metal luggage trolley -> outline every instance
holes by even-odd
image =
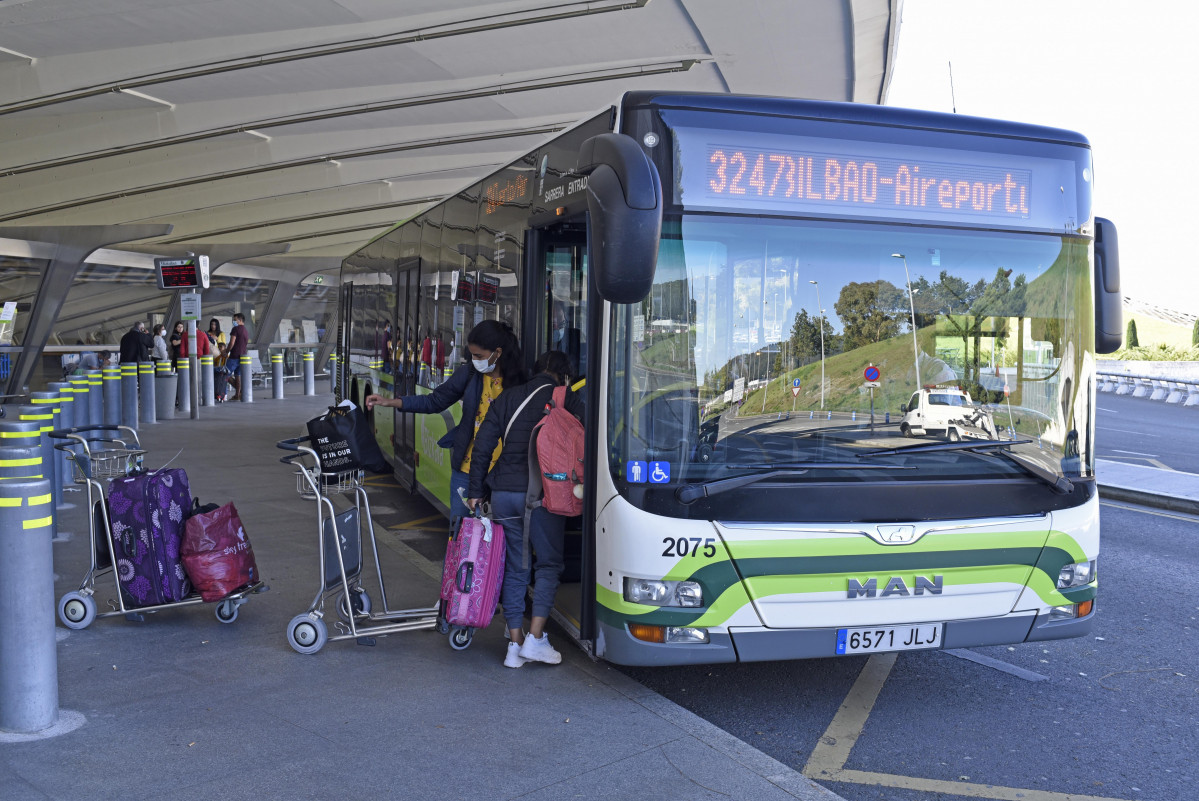
[[[301,498],[316,501],[320,587],[307,611],[294,617],[287,626],[288,643],[299,653],[314,654],[329,641],[353,639],[364,645],[375,645],[375,637],[406,631],[432,629],[437,626],[438,606],[412,609],[394,610],[389,607],[368,498],[363,483],[363,471],[322,472],[318,453],[308,445],[310,438],[306,436],[278,441],[277,448],[295,452],[280,458],[280,462],[296,468],[296,489]],[[383,611],[372,611],[372,599],[362,584],[363,553],[362,548],[364,522],[369,538]],[[339,620],[335,624],[340,633],[330,636],[324,618],[325,599],[335,595]],[[353,506],[338,514],[332,500],[335,495],[352,496]]]
[[[116,561],[110,533],[111,529],[105,497],[105,485],[112,479],[132,475],[141,471],[145,452],[140,446],[136,431],[130,427],[114,425],[90,425],[49,432],[51,437],[63,441],[55,445],[74,466],[74,483],[87,486],[88,500],[91,565],[78,590],[64,594],[57,605],[58,617],[65,626],[72,629],[86,629],[96,618],[124,615],[128,621],[144,621],[144,613],[205,603],[197,592],[177,602],[131,608],[126,605],[114,565]],[[239,607],[247,601],[250,594],[268,590],[263,582],[257,581],[238,589],[215,603],[215,616],[221,623],[231,623],[237,618]],[[116,599],[107,601],[111,610],[98,614],[94,596],[96,578],[110,572],[117,590]],[[89,439],[82,435],[90,432],[103,432],[102,437]]]

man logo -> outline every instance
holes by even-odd
[[[884,545],[908,544],[915,542],[919,538],[914,525],[879,525],[874,532],[868,532],[873,539]]]
[[[847,598],[856,598],[860,597],[873,598],[878,597],[885,598],[893,596],[920,596],[926,593],[933,595],[941,595],[943,591],[943,575],[934,575],[931,580],[922,576],[915,576],[915,586],[913,590],[909,590],[903,579],[897,576],[890,578],[882,592],[878,593],[878,578],[873,577],[868,579],[864,584],[853,578],[848,578],[848,585]]]

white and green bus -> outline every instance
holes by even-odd
[[[1117,349],[1121,331],[1116,232],[1110,222],[1092,217],[1093,164],[1087,139],[1066,130],[866,105],[718,95],[636,92],[415,218],[405,221],[344,261],[337,391],[349,398],[430,392],[463,358],[466,332],[481,319],[506,319],[518,332],[531,361],[565,321],[587,402],[586,512],[569,526],[568,567],[555,616],[589,653],[617,664],[655,665],[825,657],[916,648],[955,648],[1073,637],[1089,631],[1095,614],[1100,525],[1094,468],[1095,353]],[[413,415],[378,407],[372,421],[401,485],[449,509],[449,453],[437,446],[457,414]],[[901,423],[911,398],[934,388],[957,388],[946,397],[968,398],[969,438]]]

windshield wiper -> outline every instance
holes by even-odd
[[[727,465],[728,469],[747,469],[761,471],[725,479],[719,479],[699,484],[682,484],[675,492],[678,502],[689,504],[701,498],[708,497],[772,478],[785,475],[793,476],[805,474],[812,470],[828,469],[833,470],[906,470],[917,469],[913,466],[880,464],[874,465],[850,462],[798,462],[794,463],[775,463]]]
[[[1031,460],[1010,451],[1013,446],[1028,444],[1033,440],[1025,440],[964,442],[952,443],[929,443],[899,448],[880,449],[857,454],[858,458],[869,458],[877,456],[888,456],[918,453],[953,451],[972,451],[980,454],[1005,458],[1049,485],[1056,494],[1067,494],[1073,491],[1074,484],[1064,476],[1058,474]]]

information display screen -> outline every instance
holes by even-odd
[[[963,150],[892,144],[881,142],[708,129],[677,128],[676,201],[689,208],[777,210],[782,212],[969,222],[1061,230],[1066,225],[1078,223],[1076,161],[964,149],[977,140],[962,136]]]
[[[176,289],[197,288],[201,287],[201,277],[200,268],[195,258],[187,258],[183,259],[155,259],[155,267],[157,275],[159,289]]]

